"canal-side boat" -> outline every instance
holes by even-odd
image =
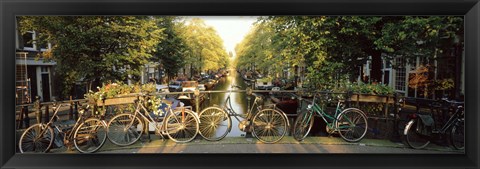
[[[204,84],[204,85],[207,91],[208,90],[212,90],[215,86],[217,82],[215,81],[217,80],[210,79],[206,78],[208,79],[204,79],[200,81],[200,84]]]
[[[263,78],[261,79],[257,79],[256,82],[256,86],[255,84],[256,88],[254,89],[259,90],[271,90],[274,86],[272,82],[271,78]]]
[[[270,95],[270,98],[273,103],[276,104],[276,107],[282,110],[284,113],[289,114],[297,114],[297,110],[299,106],[299,103],[296,97],[289,93],[276,93],[278,94],[274,94]]]
[[[198,87],[198,82],[196,81],[183,81],[181,85],[182,87],[182,92],[191,92],[195,91]],[[185,94],[188,98],[188,99],[192,98],[193,94]]]
[[[180,94],[177,99],[182,101],[187,106],[192,106],[195,110],[196,102],[195,95],[192,93],[188,93],[190,94]],[[199,83],[196,81],[185,81],[183,82],[182,83],[182,92],[193,92],[197,89],[201,90],[197,87],[199,87]],[[201,104],[204,100],[205,99],[204,96],[206,94],[201,94],[197,97],[199,97],[199,103]]]

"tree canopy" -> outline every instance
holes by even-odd
[[[57,74],[61,79],[59,87],[63,92],[64,95],[68,95],[76,82],[82,80],[90,83],[90,87],[93,88],[103,82],[111,80],[137,80],[141,70],[140,68],[146,63],[156,49],[156,45],[164,39],[163,28],[159,28],[155,21],[163,19],[144,16],[21,16],[19,19],[19,28],[22,33],[27,31],[34,30],[38,31],[37,42],[48,42],[52,43],[51,51],[43,53],[43,58],[55,61],[57,65],[55,69]]]
[[[187,64],[190,64],[192,69],[196,72],[201,71],[213,70],[217,70],[228,66],[229,56],[223,46],[223,41],[217,33],[213,27],[207,26],[203,20],[199,18],[194,18],[189,20],[185,26],[185,31],[186,43],[189,49],[186,54],[185,57]]]
[[[316,81],[317,88],[326,86],[341,79],[349,78],[340,75],[349,75],[350,81],[352,81],[359,68],[370,55],[372,64],[371,71],[371,80],[381,82],[381,72],[382,60],[391,61],[398,56],[405,57],[408,62],[414,62],[418,56],[424,60],[433,59],[436,55],[449,50],[454,43],[462,42],[463,32],[463,18],[456,16],[270,16],[268,17],[260,17],[254,28],[236,48],[238,64],[240,68],[253,65],[282,65],[287,66],[304,65],[307,70],[306,74],[312,81]]]
[[[42,44],[51,43],[53,47],[49,51],[40,53],[39,57],[57,62],[55,74],[58,79],[58,88],[64,97],[70,95],[74,85],[80,81],[89,83],[90,89],[94,89],[103,83],[111,81],[124,81],[129,80],[138,81],[145,64],[149,62],[158,62],[169,78],[173,78],[179,70],[188,66],[194,69],[193,73],[197,74],[201,71],[214,70],[228,66],[230,58],[223,46],[223,41],[214,29],[206,25],[202,19],[196,18],[187,21],[184,17],[167,16],[19,16],[18,21],[19,30],[22,34],[28,31],[34,30],[38,33],[34,43]]]

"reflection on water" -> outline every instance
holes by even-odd
[[[221,78],[213,90],[232,90],[231,86],[233,84],[241,87],[240,90],[244,90],[247,86],[244,82],[240,75],[233,69],[228,72],[230,72],[229,76]],[[230,97],[231,97],[231,107],[236,113],[241,114],[246,113],[247,105],[247,100],[245,92],[240,93],[236,92],[232,92]],[[228,95],[228,93],[212,93],[206,100],[203,107],[205,108],[209,106],[215,105],[223,107],[223,106]],[[240,131],[238,128],[239,121],[235,117],[231,116],[232,122],[232,127],[231,132],[226,137],[232,136],[236,137],[240,136],[244,136],[245,132]],[[237,117],[241,120],[243,118]],[[238,90],[236,87],[234,90]]]

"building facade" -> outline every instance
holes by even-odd
[[[51,101],[52,99],[54,87],[52,86],[53,72],[56,62],[47,61],[42,58],[40,54],[50,49],[51,49],[51,44],[37,44],[36,41],[37,32],[33,31],[25,32],[27,33],[21,35],[16,24],[16,38],[15,42],[16,52],[15,56],[16,60],[16,94],[17,104],[31,103],[38,95],[41,101]]]
[[[415,61],[407,62],[405,57],[397,56],[394,60],[390,61],[386,59],[382,59],[382,79],[381,83],[382,83],[391,87],[398,93],[406,97],[422,98],[429,99],[437,99],[446,96],[446,97],[463,99],[464,93],[465,74],[464,65],[465,56],[464,52],[453,49],[451,53],[435,56],[430,60],[425,60],[417,57]],[[360,75],[367,77],[366,81],[370,81],[368,79],[371,69],[371,64],[370,60],[367,60],[360,71],[364,71]],[[359,80],[365,77],[358,77]]]

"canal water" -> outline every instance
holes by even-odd
[[[222,91],[231,90],[242,90],[246,89],[247,85],[243,80],[240,74],[233,69],[229,70],[230,74],[226,77],[222,77],[216,85],[212,90],[218,91],[218,90]],[[232,92],[230,96],[232,108],[237,114],[242,114],[246,113],[247,109],[247,97],[245,92]],[[206,99],[202,107],[204,108],[215,105],[222,107],[224,105],[229,93],[211,93]],[[245,136],[245,132],[240,131],[238,127],[239,122],[236,117],[231,116],[232,122],[232,127],[231,132],[226,137],[234,137]],[[240,89],[230,87],[233,85],[240,86]],[[243,120],[242,118],[237,116],[239,120]]]

